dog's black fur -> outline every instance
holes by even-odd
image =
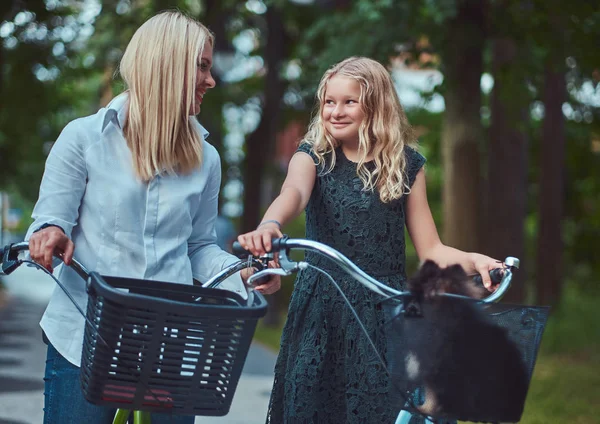
[[[434,261],[426,261],[408,284],[408,288],[421,303],[423,318],[404,318],[407,330],[412,325],[413,330],[408,332],[405,339],[406,347],[405,367],[409,381],[424,387],[426,401],[419,408],[423,413],[432,416],[443,416],[466,420],[490,422],[517,422],[521,417],[529,382],[528,373],[517,347],[509,338],[505,329],[491,322],[481,307],[474,302],[440,295],[444,292],[479,298],[483,295],[482,289],[476,286],[459,265],[441,268]]]

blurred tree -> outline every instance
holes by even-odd
[[[525,75],[527,64],[526,54],[528,47],[522,22],[522,17],[527,16],[523,0],[496,1],[492,10],[491,49],[492,54],[491,67],[494,84],[491,96],[491,120],[488,150],[487,221],[485,226],[483,251],[491,256],[503,260],[508,254],[522,259],[522,270],[514,276],[517,282],[506,295],[506,299],[515,303],[523,302],[525,295],[524,281],[526,261],[524,257],[525,249],[525,221],[527,210],[528,177],[527,168],[529,107],[531,100]]]
[[[244,192],[243,213],[240,231],[245,232],[253,230],[259,223],[261,216],[261,190],[264,179],[264,173],[271,157],[277,130],[281,127],[282,111],[282,101],[285,90],[285,83],[281,75],[284,62],[288,56],[288,50],[286,43],[288,37],[283,22],[283,17],[279,6],[272,4],[267,6],[266,17],[266,29],[267,35],[264,54],[266,68],[261,119],[257,127],[246,140],[246,156],[244,178]]]
[[[62,118],[70,115],[78,103],[77,88],[69,78],[79,73],[76,52],[81,46],[81,39],[86,37],[92,29],[79,4],[72,2],[48,3],[42,0],[4,1],[0,6],[1,31],[0,36],[0,95],[2,107],[0,118],[0,186],[5,188],[10,186],[15,187],[28,199],[32,200],[36,198],[48,142],[55,138],[63,123]]]
[[[206,0],[199,19],[212,31],[215,37],[215,44],[213,52],[213,75],[216,85],[210,92],[210,100],[204,105],[199,118],[202,123],[210,133],[209,141],[220,153],[222,175],[221,188],[228,182],[229,164],[225,159],[226,153],[224,138],[227,133],[224,117],[224,108],[231,91],[229,84],[224,78],[229,69],[234,64],[235,50],[232,44],[233,34],[228,30],[231,20],[236,18],[236,1]],[[223,200],[223,189],[219,195]],[[224,203],[222,199],[219,203],[220,207]]]
[[[535,278],[536,284],[536,302],[557,306],[567,276],[581,284],[584,280],[595,281],[600,268],[600,264],[592,246],[600,235],[600,202],[596,201],[599,185],[591,181],[598,181],[600,164],[600,146],[594,147],[600,125],[600,103],[588,97],[585,93],[598,92],[600,80],[600,61],[595,53],[597,41],[600,36],[600,10],[588,2],[539,1],[535,4],[539,14],[538,44],[542,46],[539,62],[543,68],[540,73],[543,77],[540,90],[543,94],[544,116],[541,137],[539,198],[538,202],[539,224],[537,233]]]
[[[440,31],[444,33],[444,41],[439,40],[436,47],[440,50],[444,77],[444,90],[445,112],[441,137],[442,143],[444,176],[443,177],[443,241],[451,246],[468,251],[480,251],[482,205],[481,162],[482,127],[480,113],[482,102],[480,82],[484,67],[483,57],[485,48],[487,19],[487,1],[477,0],[456,1],[456,9],[448,17]]]
[[[538,206],[539,220],[536,249],[536,302],[555,306],[562,292],[563,274],[563,248],[562,225],[565,197],[565,178],[566,122],[562,107],[567,100],[566,81],[566,43],[564,37],[567,24],[565,20],[567,15],[560,12],[554,1],[542,5],[544,13],[539,25],[547,29],[546,42],[551,42],[552,48],[546,48],[543,57],[543,77],[542,98],[544,106],[544,116],[542,125],[540,157],[540,173]]]

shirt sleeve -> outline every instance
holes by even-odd
[[[193,277],[203,283],[207,281],[227,266],[239,261],[239,259],[221,249],[217,244],[217,240],[215,224],[218,212],[218,204],[221,179],[221,170],[220,161],[215,149],[216,159],[212,164],[205,162],[205,166],[211,165],[207,183],[202,194],[201,205],[196,212],[192,222],[192,232],[188,241],[188,253],[191,263]],[[221,283],[217,288],[233,291],[246,298],[247,294],[242,280],[238,272]],[[214,149],[211,145],[209,148]]]
[[[40,187],[39,197],[32,214],[34,221],[28,229],[25,240],[29,240],[33,232],[46,223],[58,226],[63,229],[66,235],[71,239],[72,231],[77,223],[81,201],[85,190],[87,178],[87,172],[84,147],[84,141],[85,135],[75,122],[71,122],[65,127],[52,148],[46,161],[44,172]]]

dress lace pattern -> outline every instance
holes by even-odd
[[[275,424],[312,423],[324,424],[331,423],[394,423],[401,405],[400,400],[393,400],[389,395],[389,378],[351,311],[330,281],[320,273],[310,268],[299,273],[290,302],[288,316],[281,340],[281,349],[275,368],[275,380],[270,402],[267,423]],[[394,288],[402,289],[405,279],[405,214],[406,196],[389,203],[380,202],[379,193],[365,191],[356,171],[356,164],[347,159],[339,147],[336,151],[336,167],[328,174],[318,175],[306,212],[306,237],[326,244],[341,252],[372,276]],[[379,351],[385,358],[384,314],[380,305],[381,297],[365,288],[323,257],[307,252],[307,261],[324,269],[336,280],[363,322]],[[411,187],[418,172],[425,162],[425,158],[411,148],[406,148],[408,181]],[[302,144],[298,150],[308,153],[315,159],[308,145]]]

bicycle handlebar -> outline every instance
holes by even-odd
[[[18,258],[18,253],[29,250],[29,242],[19,242],[0,248],[0,261],[2,266],[0,272],[0,274],[9,274],[17,268],[21,263]],[[73,258],[70,266],[83,280],[87,282],[89,277],[90,271],[87,270],[85,266],[75,259]],[[62,260],[61,256],[54,254],[54,257]]]
[[[7,275],[11,273],[23,263],[18,257],[19,253],[25,251],[29,250],[29,242],[19,242],[4,247],[0,247],[0,275]],[[207,288],[215,288],[226,279],[236,273],[250,266],[256,268],[260,271],[264,268],[264,264],[257,259],[253,258],[250,263],[243,261],[237,262],[230,265],[201,285]],[[88,281],[90,273],[82,263],[73,258],[70,265],[84,281]],[[54,257],[63,260],[60,255],[54,254]]]
[[[290,250],[297,249],[313,251],[321,254],[332,260],[349,274],[365,286],[382,295],[400,296],[409,294],[409,292],[400,292],[374,279],[357,266],[349,259],[336,250],[324,244],[314,241],[303,239],[291,239],[286,236],[272,240],[271,253],[280,252],[280,265],[287,275],[307,266],[305,262],[295,262],[286,258]],[[507,257],[504,263],[505,267],[494,269],[489,272],[493,282],[499,284],[498,288],[490,295],[480,300],[485,303],[494,303],[501,299],[509,288],[512,280],[512,268],[519,268],[519,259],[512,257]],[[239,257],[246,256],[252,256],[251,252],[243,248],[239,242],[235,241],[232,247],[233,254]],[[251,276],[248,282],[251,283],[252,277],[258,278],[264,275],[281,272],[274,269],[266,269]],[[481,275],[474,276],[476,282],[482,284]],[[443,294],[452,297],[464,297],[459,295],[449,294]]]

